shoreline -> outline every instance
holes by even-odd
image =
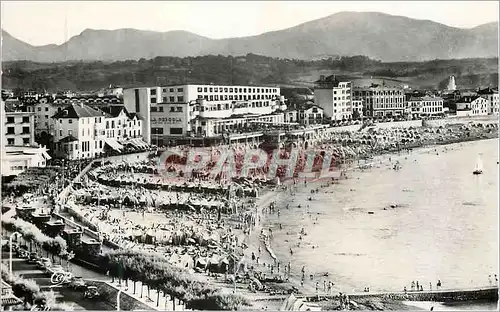
[[[451,142],[441,142],[437,143],[433,142],[416,147],[412,152],[421,152],[434,147],[439,146],[466,143],[476,141],[498,140],[498,135],[495,136],[467,138],[467,140],[454,140]],[[286,289],[293,285],[299,289],[299,293],[315,293],[316,289],[311,285],[306,285],[306,282],[302,288],[300,285],[300,274],[298,274],[298,268],[292,269],[292,274],[288,281],[282,284],[274,285],[277,288]],[[382,158],[386,158],[389,156],[403,156],[401,151],[389,150],[371,157],[371,163],[374,164],[379,163]],[[359,157],[347,163],[343,164],[343,169],[347,171],[362,169],[363,164],[356,163],[360,159]],[[402,309],[401,303],[405,305],[407,310],[419,308],[399,301],[393,309]],[[300,186],[301,189],[307,188],[313,186],[319,186],[320,180],[317,179],[308,183],[307,186]],[[341,288],[346,289],[346,286],[336,284],[332,288],[331,294],[338,293]],[[284,262],[291,261],[290,257],[284,257],[281,254],[281,258],[279,255],[278,261]],[[280,194],[285,192],[278,190],[272,190],[276,195],[277,200],[281,196]],[[272,241],[269,246],[270,252],[274,253],[275,245],[274,247]],[[282,206],[286,199],[279,202],[275,201],[278,207]],[[270,226],[276,226],[278,222],[274,221],[269,223]],[[320,285],[319,295],[323,293],[323,285]],[[269,217],[263,220],[269,222]],[[390,306],[392,304],[386,303]],[[391,309],[389,306],[387,309]]]

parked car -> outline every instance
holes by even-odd
[[[71,278],[69,283],[68,286],[69,287],[76,290],[82,290],[87,289],[87,286],[85,282],[82,278],[83,277],[75,276]]]
[[[86,286],[86,289],[84,293],[84,298],[89,299],[94,299],[99,297],[100,295],[96,286]]]
[[[42,269],[42,270],[52,265],[51,260],[48,258],[42,258],[36,262],[36,264],[37,268]]]
[[[29,252],[28,250],[23,248],[19,248],[16,253],[17,257],[20,258],[27,258],[29,256]]]
[[[31,252],[28,257],[27,260],[27,262],[31,264],[35,264],[41,259],[37,254],[36,252]]]

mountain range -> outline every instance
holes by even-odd
[[[132,29],[104,30],[87,29],[60,45],[33,46],[14,37],[2,29],[2,61],[28,60],[38,62],[59,62],[76,60],[91,61],[107,61],[148,59],[160,56],[171,56],[180,57],[210,55],[230,55],[237,56],[252,53],[272,57],[309,60],[333,55],[340,56],[365,55],[371,58],[388,62],[409,61],[420,61],[436,59],[498,57],[498,21],[467,29],[452,27],[428,20],[420,20],[374,12],[340,12],[327,17],[315,20],[282,30],[269,32],[260,35],[240,38],[212,39],[185,31],[156,32]]]

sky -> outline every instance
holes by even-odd
[[[215,39],[257,35],[262,33],[286,28],[343,11],[373,11],[419,19],[431,20],[454,27],[468,28],[498,20],[499,8],[499,1],[330,1],[205,1],[201,2],[191,1],[1,1],[1,20],[2,28],[13,36],[32,45],[61,44],[86,29],[108,29],[131,28],[157,31],[184,30]]]

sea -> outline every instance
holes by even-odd
[[[279,260],[285,263],[290,261],[293,275],[300,276],[301,267],[305,266],[306,276],[313,275],[313,280],[306,279],[306,283],[323,285],[324,280],[332,280],[338,292],[362,292],[366,286],[372,291],[402,291],[404,287],[410,289],[412,281],[418,282],[426,290],[435,289],[438,279],[442,284],[442,289],[473,288],[494,284],[494,274],[498,275],[499,227],[498,192],[499,186],[498,139],[494,139],[423,148],[374,158],[370,169],[355,169],[348,172],[348,179],[327,186],[327,180],[300,186],[295,193],[282,192],[276,197],[281,216],[275,213],[267,216],[267,225],[273,229],[272,248]],[[474,310],[474,304],[452,305],[451,310]],[[479,156],[482,162],[483,175],[472,175]],[[496,310],[496,303],[483,303],[475,308]],[[434,306],[434,310],[445,310],[446,305]],[[398,160],[400,165],[399,171],[392,169]],[[307,235],[299,235],[302,228]],[[311,195],[314,189],[320,190]]]

